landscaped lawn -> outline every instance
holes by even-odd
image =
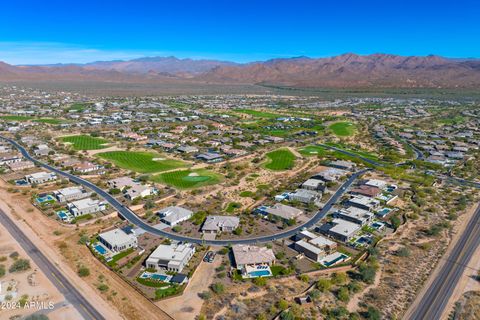
[[[55,125],[68,122],[68,121],[62,119],[48,118],[37,118],[30,116],[29,116],[28,116],[6,115],[8,116],[0,116],[0,120],[1,119],[8,121],[20,121],[18,122],[31,121],[40,123],[44,123],[51,124]]]
[[[108,141],[102,138],[93,137],[88,135],[78,135],[74,136],[61,137],[61,141],[63,142],[72,144],[72,147],[76,150],[95,150],[102,149],[108,147],[104,144],[108,144]]]
[[[130,151],[114,151],[110,152],[105,152],[97,154],[97,156],[114,163],[118,167],[141,173],[153,173],[165,171],[183,167],[188,167],[188,164],[182,161],[169,159],[164,158],[161,154],[152,152]]]
[[[278,171],[283,170],[287,170],[293,168],[295,160],[294,154],[290,151],[286,149],[279,149],[268,153],[265,155],[269,158],[269,162],[264,166],[268,169]]]
[[[332,130],[335,135],[344,137],[345,136],[349,136],[353,135],[356,131],[356,125],[350,122],[337,122],[331,125],[328,127]]]
[[[196,170],[180,170],[174,171],[152,176],[151,179],[156,182],[169,185],[179,189],[185,189],[196,188],[202,186],[215,184],[221,181],[221,176],[213,172],[203,169]]]
[[[60,119],[50,118],[39,118],[41,119],[37,119],[33,120],[33,122],[44,123],[55,125],[61,124],[63,123],[67,123],[68,121]]]
[[[326,149],[320,146],[307,146],[302,148],[301,148],[298,150],[301,154],[305,156],[324,155],[326,154]]]
[[[0,116],[0,120],[1,119],[9,121],[26,121],[34,119],[33,117],[27,116],[20,116],[12,115],[8,115],[6,116]]]
[[[270,119],[274,119],[282,116],[283,115],[266,112],[249,109],[235,109],[236,112],[238,112],[251,115],[255,117]]]

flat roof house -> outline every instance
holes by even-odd
[[[238,270],[244,270],[248,266],[267,265],[271,265],[275,263],[275,256],[272,250],[268,248],[264,247],[255,246],[249,245],[232,245],[232,250],[236,266]]]
[[[73,187],[69,187],[53,191],[53,195],[56,197],[59,202],[64,202],[78,200],[86,197],[91,195],[93,193],[86,191],[83,187],[75,186],[71,186]]]
[[[365,185],[379,188],[380,189],[384,189],[388,184],[387,182],[382,180],[376,179],[371,179],[367,181],[366,180]]]
[[[307,237],[294,243],[294,249],[299,252],[304,254],[307,257],[316,262],[318,262],[328,255],[334,252],[338,244],[322,236],[317,236],[313,238]]]
[[[311,178],[307,180],[301,185],[301,187],[302,189],[314,191],[323,191],[326,189],[325,186],[325,182],[321,180],[312,178]]]
[[[136,248],[138,244],[136,236],[132,233],[128,234],[122,229],[117,228],[100,234],[99,233],[98,240],[110,250],[114,252],[117,252],[129,249],[130,248]]]
[[[207,152],[209,153],[204,153],[196,155],[196,159],[204,161],[209,163],[220,162],[224,160],[222,155],[221,155],[217,153]]]
[[[188,263],[191,258],[195,252],[195,245],[187,243],[182,244],[160,245],[150,254],[146,261],[146,268],[154,268],[159,271],[164,270],[177,272],[181,272]]]
[[[371,221],[374,215],[372,212],[360,208],[354,207],[347,207],[349,208],[339,210],[334,213],[334,217],[346,220],[363,226]]]
[[[202,232],[208,233],[227,232],[231,232],[235,230],[239,226],[239,222],[240,222],[238,217],[230,216],[208,216],[202,226]]]
[[[80,200],[78,200],[67,204],[67,206],[70,212],[76,217],[82,215],[94,213],[105,210],[107,208],[106,207],[105,203],[104,203],[99,200],[88,198]]]
[[[363,209],[371,211],[375,209],[380,205],[380,201],[376,199],[370,197],[359,195],[355,195],[345,202],[347,206],[352,206]]]
[[[312,203],[316,201],[320,198],[321,194],[315,191],[303,189],[297,189],[296,191],[289,194],[289,199],[294,201],[298,201],[304,203],[308,203],[306,204]]]
[[[171,226],[174,226],[179,223],[188,220],[191,216],[192,218],[193,213],[192,211],[178,206],[169,206],[157,212],[157,214],[161,217],[161,221]]]
[[[300,209],[286,205],[279,203],[277,203],[273,205],[273,206],[265,208],[265,213],[273,215],[281,218],[285,220],[288,220],[296,218],[303,214],[303,211]]]
[[[56,174],[52,172],[47,172],[41,171],[43,172],[39,172],[28,175],[25,176],[25,180],[31,184],[41,184],[47,182],[56,180],[57,178]]]
[[[325,224],[319,227],[318,231],[324,234],[332,237],[341,241],[346,242],[355,236],[360,230],[361,226],[355,223],[345,220],[336,218],[331,222]]]
[[[356,164],[352,162],[343,160],[338,160],[334,161],[329,162],[329,166],[340,169],[352,171],[356,166]]]

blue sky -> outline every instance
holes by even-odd
[[[242,0],[232,1],[146,1],[142,0],[130,1],[91,0],[73,1],[19,1],[3,2],[0,14],[0,61],[16,64],[38,64],[62,62],[86,62],[100,60],[127,59],[145,56],[160,56],[173,55],[180,57],[225,59],[243,62],[304,55],[314,57],[322,57],[351,52],[360,54],[387,53],[406,55],[422,55],[435,54],[451,57],[480,57],[480,4],[470,1],[417,0],[395,1],[340,1],[259,1]]]

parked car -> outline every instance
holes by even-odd
[[[212,263],[213,262],[216,255],[213,251],[208,251],[205,255],[203,259],[204,262]]]

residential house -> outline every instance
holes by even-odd
[[[232,246],[233,257],[234,257],[236,268],[244,273],[247,267],[253,267],[265,265],[270,266],[275,263],[275,256],[272,249],[264,247],[248,245],[242,245],[240,244]]]
[[[329,239],[319,235],[315,235],[314,237],[306,237],[294,243],[294,249],[299,252],[304,254],[308,258],[316,262],[320,262],[326,256],[334,252],[337,247],[337,243]]]
[[[25,176],[25,179],[28,183],[33,184],[40,184],[55,180],[57,179],[57,175],[55,173],[51,172],[47,172],[41,171],[43,172],[39,172],[31,174]]]
[[[127,233],[121,229],[117,228],[112,230],[105,232],[99,234],[98,240],[110,250],[114,252],[118,252],[126,250],[130,248],[135,248],[138,246],[137,237],[132,233]]]
[[[17,161],[19,162],[8,163],[7,166],[10,170],[15,172],[17,171],[21,171],[27,169],[36,167],[35,166],[35,164],[33,162],[29,161]]]
[[[286,205],[279,203],[277,203],[270,207],[265,207],[263,208],[264,212],[264,214],[268,215],[272,215],[280,218],[284,220],[289,220],[297,218],[304,213],[301,209],[296,208]]]
[[[169,206],[157,212],[157,213],[160,217],[162,222],[163,222],[170,226],[174,226],[181,222],[185,221],[192,217],[193,213],[192,211],[178,206]]]
[[[185,243],[178,243],[180,244],[160,245],[150,254],[146,261],[146,268],[153,268],[159,271],[165,270],[170,271],[177,272],[181,272],[188,263],[191,258],[195,252],[195,247],[193,244]]]
[[[347,208],[338,210],[332,215],[336,218],[338,218],[346,220],[363,226],[371,222],[373,218],[374,214],[370,211],[355,207],[349,207]]]
[[[107,184],[110,189],[116,189],[123,190],[128,187],[132,187],[139,184],[133,179],[125,176],[126,177],[122,177],[114,179],[107,181]]]
[[[239,225],[239,218],[234,216],[208,216],[202,226],[202,232],[207,233],[230,232],[234,231]]]
[[[77,200],[82,199],[91,195],[93,193],[88,191],[87,191],[82,187],[77,186],[73,186],[53,191],[54,198],[55,197],[60,202],[68,202]]]
[[[156,189],[153,187],[148,185],[134,184],[134,185],[127,189],[123,192],[126,198],[130,200],[133,200],[139,198],[143,198],[152,195],[156,193]]]
[[[345,220],[336,218],[331,222],[329,222],[319,227],[318,230],[320,233],[327,235],[344,242],[347,242],[355,236],[361,229],[361,225]]]
[[[97,199],[85,198],[87,199],[78,200],[67,204],[68,209],[73,216],[75,217],[87,214],[95,213],[100,211],[104,211],[106,208],[106,204]]]
[[[297,189],[296,191],[289,194],[289,200],[296,201],[297,201],[308,204],[313,203],[320,199],[321,195],[321,194],[315,191],[303,189]]]
[[[380,201],[376,199],[370,197],[359,195],[355,195],[346,201],[345,205],[348,206],[352,206],[363,209],[371,211],[375,210],[380,205]]]

